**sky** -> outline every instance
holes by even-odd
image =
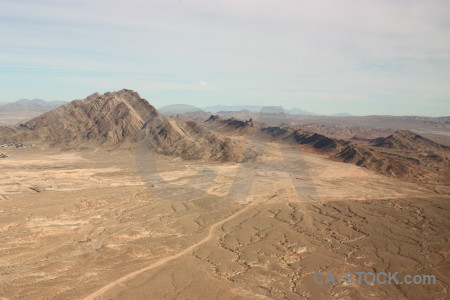
[[[356,115],[369,115],[374,114],[444,116],[450,115],[450,0],[310,0],[123,0],[42,0],[0,0],[0,102],[10,102],[21,98],[70,101],[83,98],[95,92],[102,93],[126,88],[134,90],[156,107],[182,103],[202,107],[212,105],[275,105],[290,108],[295,107],[316,113],[329,114],[346,112]]]

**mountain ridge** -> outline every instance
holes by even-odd
[[[404,130],[398,131],[386,137],[381,137],[370,140],[364,144],[330,137],[318,133],[286,126],[268,126],[263,123],[256,122],[252,119],[242,120],[215,115],[202,122],[162,114],[136,92],[131,90],[124,89],[116,92],[95,93],[83,99],[75,100],[16,126],[0,127],[0,143],[9,142],[39,141],[53,148],[74,149],[103,146],[112,149],[124,148],[131,149],[140,143],[156,153],[188,159],[200,159],[221,161],[242,162],[255,158],[257,154],[252,148],[250,136],[262,142],[280,142],[325,155],[331,159],[360,166],[384,175],[401,178],[406,180],[425,183],[429,182],[448,183],[449,175],[450,148],[436,143],[410,131]]]
[[[394,177],[414,182],[429,183],[450,184],[450,147],[438,144],[415,133],[407,130],[400,130],[386,137],[381,137],[369,140],[368,144],[334,138],[302,129],[297,129],[287,126],[259,126],[256,134],[253,130],[252,135],[271,142],[279,142],[298,145],[311,151],[325,155],[333,160],[357,165],[386,176]],[[206,124],[226,124],[227,128],[232,128],[231,124],[235,122],[235,118],[227,118],[217,115],[212,115],[206,120]],[[224,131],[224,127],[210,126],[214,130]]]
[[[6,142],[39,141],[54,148],[73,149],[102,146],[110,149],[125,148],[129,149],[136,147],[136,143],[141,140],[147,142],[147,146],[162,154],[182,157],[184,159],[202,159],[239,162],[249,159],[253,156],[252,151],[246,152],[247,147],[245,142],[226,137],[192,121],[184,121],[172,119],[160,113],[146,100],[140,97],[138,93],[131,90],[123,89],[116,92],[108,92],[103,94],[95,93],[83,99],[76,100],[15,126],[5,127],[0,128],[0,141]]]

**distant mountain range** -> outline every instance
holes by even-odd
[[[95,93],[82,100],[76,100],[14,126],[0,126],[0,144],[21,143],[36,143],[43,147],[67,149],[84,149],[101,146],[107,149],[135,149],[140,153],[167,155],[187,160],[196,159],[216,161],[239,162],[256,160],[261,153],[251,142],[276,142],[292,147],[326,155],[333,160],[357,165],[381,174],[414,182],[449,185],[449,175],[450,147],[440,145],[413,132],[405,130],[397,131],[388,136],[358,142],[342,140],[306,130],[283,125],[279,126],[267,125],[248,119],[227,118],[223,116],[212,116],[205,120],[195,121],[162,114],[136,92],[126,89],[102,94]],[[274,106],[273,113],[269,108],[267,116],[274,115],[281,110]]]
[[[203,108],[204,111],[215,113],[219,112],[234,111],[242,111],[244,110],[256,112],[260,112],[264,109],[264,112],[269,112],[277,113],[281,112],[293,114],[310,115],[319,115],[317,114],[300,109],[296,108],[289,109],[285,109],[281,106],[262,106],[238,105],[234,106],[222,105],[215,105],[213,106],[208,106]]]
[[[40,99],[21,99],[14,102],[3,104],[0,103],[0,125],[16,124],[21,121],[32,118],[56,108],[67,103],[63,101],[47,101]]]
[[[21,99],[14,102],[8,103],[1,105],[0,103],[0,112],[22,112],[26,111],[29,112],[33,111],[40,112],[45,112],[58,107],[66,103],[67,102],[61,101],[47,101],[40,99]]]
[[[203,111],[203,109],[191,105],[183,104],[172,104],[174,105],[169,105],[158,108],[158,111],[164,114],[169,115],[173,115],[180,114],[197,112],[199,111]]]
[[[174,105],[170,105],[159,108],[160,112],[168,115],[175,114],[192,113],[190,112],[202,111],[214,113],[236,111],[245,111],[260,112],[264,109],[264,113],[277,113],[282,112],[295,115],[301,115],[322,116],[325,114],[318,114],[297,108],[285,109],[281,106],[269,106],[271,107],[264,106],[238,105],[233,106],[225,105],[217,105],[200,108],[191,105],[181,104],[176,104]],[[0,113],[26,113],[37,112],[44,113],[67,103],[63,101],[47,101],[40,99],[20,99],[15,102],[0,104]],[[332,114],[331,116],[351,116],[351,114],[346,113]]]
[[[109,147],[113,149],[139,147],[139,151],[150,152],[180,157],[184,159],[208,159],[220,161],[227,161],[240,162],[252,157],[253,151],[248,149],[246,140],[235,140],[217,133],[204,127],[202,123],[177,121],[160,113],[147,101],[134,91],[124,89],[116,92],[110,92],[103,94],[95,93],[84,99],[73,101],[15,126],[0,128],[0,143],[6,143],[20,141],[30,142],[34,141],[44,143],[52,147],[75,148],[73,149],[102,146]]]
[[[236,106],[218,105],[213,106],[209,106],[202,108],[205,111],[215,113],[219,112],[232,111],[242,111],[244,110],[256,112],[260,112],[264,109],[264,113],[271,113],[269,112],[277,113],[282,112],[290,114],[299,115],[308,115],[319,116],[325,114],[319,114],[307,111],[302,109],[296,108],[287,109],[280,106],[265,106],[266,107],[260,106],[242,106],[238,105]],[[347,113],[339,113],[338,114],[334,114],[331,116],[352,116]],[[271,107],[274,109],[271,112]]]

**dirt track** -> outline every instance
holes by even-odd
[[[253,165],[189,163],[189,168],[175,160],[161,161],[159,178],[154,187],[143,186],[135,169],[133,153],[82,152],[50,154],[33,149],[13,149],[2,163],[4,172],[0,181],[3,198],[1,202],[0,253],[0,296],[10,299],[95,299],[172,299],[178,297],[190,299],[251,299],[267,297],[273,299],[333,299],[337,298],[366,299],[366,294],[376,298],[392,296],[401,299],[422,299],[431,295],[436,299],[447,299],[449,279],[449,200],[422,187],[383,177],[352,165],[332,162],[321,156],[304,153],[301,161],[296,160],[298,153],[272,145],[261,159]],[[312,276],[316,271],[332,271],[338,274],[347,271],[370,271],[381,271],[420,274],[435,274],[440,280],[435,286],[355,285],[320,286],[313,283]],[[203,173],[205,169],[213,169],[213,173]],[[235,196],[242,201],[231,201]]]
[[[208,235],[201,240],[190,246],[182,251],[170,256],[162,258],[152,264],[148,266],[130,273],[112,282],[105,286],[88,296],[83,299],[86,300],[93,300],[102,295],[112,287],[136,276],[142,273],[147,271],[161,266],[168,262],[178,258],[184,255],[189,253],[199,246],[210,240],[213,236],[215,230],[220,226],[249,209],[252,205],[250,204],[226,218],[212,225],[209,230]]]

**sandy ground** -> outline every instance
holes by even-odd
[[[245,164],[224,164],[156,157],[155,164],[148,168],[141,156],[136,159],[134,152],[116,151],[47,152],[35,147],[4,150],[8,157],[0,161],[0,298],[9,299],[383,299],[448,299],[450,279],[449,200],[423,187],[384,177],[352,165],[330,161],[321,156],[270,143],[258,161]],[[321,285],[314,283],[313,274],[319,271],[342,275],[346,272],[398,272],[402,274],[433,274],[439,279],[434,285],[329,284]]]

